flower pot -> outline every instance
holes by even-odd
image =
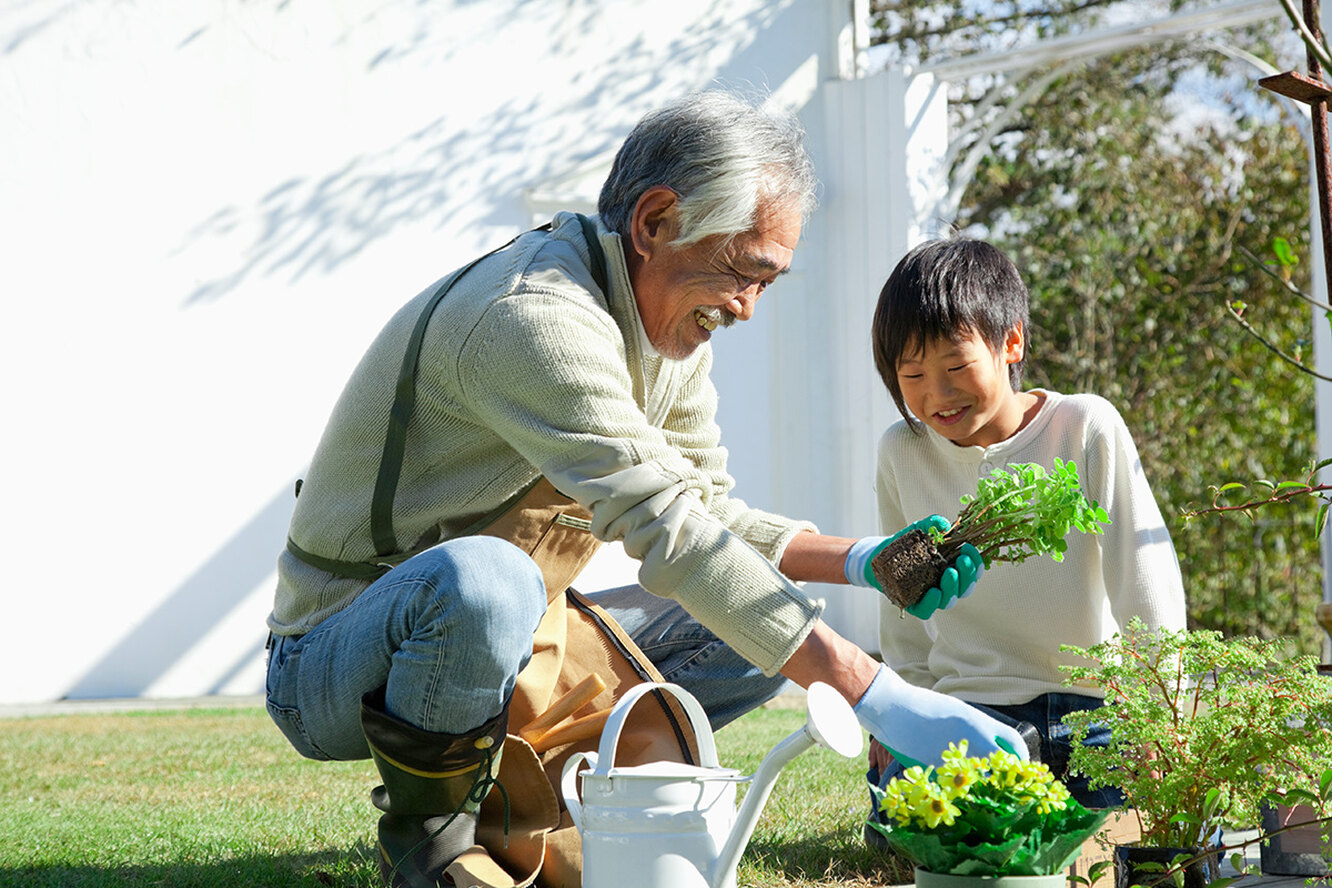
[[[1219,855],[1215,850],[1205,855],[1204,848],[1168,848],[1128,844],[1115,847],[1115,888],[1130,888],[1135,885],[1152,885],[1158,882],[1165,886],[1174,886],[1173,880],[1163,882],[1165,871],[1175,866],[1172,862],[1182,854],[1192,861],[1185,869],[1183,875],[1183,888],[1203,888],[1219,877]],[[1163,869],[1139,870],[1139,864],[1160,864]]]
[[[1068,875],[1064,872],[1047,875],[1016,875],[994,876],[940,874],[927,871],[918,867],[915,871],[915,888],[1066,888]]]
[[[1276,832],[1290,825],[1312,821],[1316,815],[1314,809],[1302,805],[1294,807],[1264,805],[1262,809],[1262,829],[1264,833],[1277,833],[1260,846],[1261,871],[1265,874],[1311,876],[1332,876],[1332,846],[1325,844],[1322,839],[1323,830],[1332,828],[1324,824],[1312,824]]]

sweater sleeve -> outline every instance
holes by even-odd
[[[711,496],[705,499],[708,511],[728,528],[758,550],[774,565],[778,564],[787,544],[796,533],[806,530],[817,531],[816,525],[806,521],[798,521],[750,507],[742,500],[729,496],[735,482],[727,470],[727,451],[720,445],[720,430],[715,421],[718,400],[715,387],[710,379],[711,353],[708,349],[697,363],[692,374],[684,381],[668,413],[662,430],[668,444],[711,481]]]
[[[881,595],[880,600],[880,643],[882,660],[912,685],[932,689],[935,682],[928,663],[932,642],[926,622],[904,613],[898,606]],[[895,533],[911,521],[905,515],[896,478],[896,462],[893,442],[899,427],[889,428],[879,442],[875,486],[881,533],[888,535]]]
[[[1123,419],[1113,405],[1099,397],[1089,396],[1093,409],[1089,411],[1084,448],[1083,487],[1088,496],[1105,508],[1112,518],[1102,541],[1104,580],[1112,614],[1121,628],[1134,616],[1141,617],[1148,628],[1183,629],[1185,624],[1185,603],[1181,574],[1170,534],[1146,478],[1136,446]]]
[[[627,554],[641,561],[639,580],[649,592],[678,600],[692,615],[767,674],[775,674],[807,636],[822,609],[778,571],[770,559],[730,527],[739,528],[772,553],[795,531],[789,521],[771,521],[767,540],[759,530],[764,520],[745,516],[745,509],[725,506],[724,456],[715,441],[715,424],[694,421],[668,433],[651,425],[635,400],[632,381],[619,348],[619,331],[603,312],[581,308],[556,294],[537,291],[494,302],[469,336],[458,360],[458,380],[478,421],[492,429],[557,487],[593,512],[593,533],[603,540],[622,540]],[[706,399],[696,410],[707,412]]]

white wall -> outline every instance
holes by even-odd
[[[809,229],[792,278],[773,290],[756,322],[717,340],[722,420],[741,494],[753,504],[813,517],[832,533],[874,532],[866,502],[873,443],[887,400],[862,379],[869,352],[857,326],[866,324],[864,283],[884,274],[904,235],[877,233],[878,243],[845,242],[836,227],[863,220],[843,205],[891,191],[877,159],[832,162],[848,112],[826,90],[850,65],[851,2],[829,0],[440,0],[292,0],[288,2],[31,0],[0,9],[0,284],[4,297],[6,442],[1,493],[7,566],[0,636],[0,704],[80,697],[253,693],[262,689],[263,619],[271,603],[273,560],[285,537],[293,490],[344,380],[378,327],[400,303],[470,256],[502,242],[548,211],[545,201],[591,199],[609,155],[642,112],[681,94],[716,83],[766,88],[802,113],[827,189],[823,214]],[[832,621],[873,649],[865,596],[837,592]],[[881,229],[903,212],[882,202],[872,209]],[[829,277],[831,263],[866,265],[850,278]],[[844,303],[839,287],[855,284],[858,299]]]

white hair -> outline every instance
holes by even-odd
[[[677,193],[680,230],[674,244],[684,247],[714,235],[731,237],[752,229],[762,202],[795,207],[804,223],[816,204],[817,181],[803,142],[804,132],[794,115],[768,109],[728,92],[710,91],[695,94],[646,115],[640,120],[619,150],[599,197],[598,211],[606,226],[627,236],[638,199],[650,188],[663,185]]]

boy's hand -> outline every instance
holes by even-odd
[[[935,611],[948,609],[959,600],[971,594],[984,571],[984,563],[978,551],[967,542],[961,548],[958,558],[943,574],[938,587],[931,588],[920,601],[904,610],[920,619],[928,619]],[[854,585],[884,591],[871,570],[872,559],[901,535],[913,529],[928,532],[931,528],[946,532],[951,525],[947,519],[937,514],[917,521],[889,537],[865,537],[853,544],[846,557],[844,569],[848,582]]]
[[[906,608],[906,612],[920,619],[928,619],[936,610],[947,610],[959,600],[969,597],[985,570],[983,559],[971,543],[964,543],[954,564],[945,570],[938,587],[931,588],[917,603]]]

